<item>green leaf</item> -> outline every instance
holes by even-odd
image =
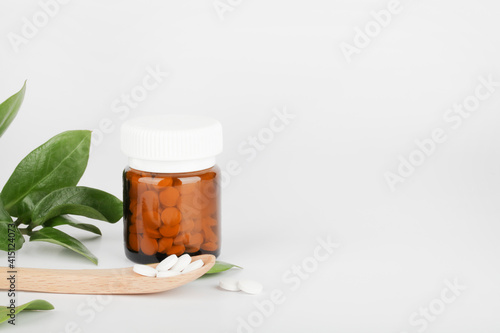
[[[0,221],[3,221],[12,222],[12,218],[11,217],[8,213],[4,208],[3,202],[2,201],[0,197]]]
[[[65,187],[76,185],[85,171],[88,162],[91,136],[91,131],[67,131],[56,136],[34,150],[20,162],[2,190],[1,194],[6,210],[13,216],[18,216],[26,214],[25,208],[21,203],[24,198],[31,193],[36,192],[42,192],[49,193],[54,190]]]
[[[25,241],[23,236],[18,228],[14,223],[11,217],[8,213],[4,208],[2,201],[0,197],[0,251],[16,251],[22,248]],[[13,230],[13,237],[9,237],[9,228],[12,233]],[[9,244],[13,243],[15,248],[10,247],[9,249]]]
[[[19,202],[16,206],[16,212],[18,212],[17,216],[20,220],[25,221],[30,221],[32,212],[38,202],[39,202],[48,194],[40,191],[36,191],[30,193]]]
[[[99,228],[91,224],[81,223],[75,220],[68,216],[58,216],[49,220],[44,223],[43,224],[44,227],[54,227],[62,225],[67,225],[80,229],[94,233],[98,235],[102,235],[102,234]]]
[[[21,90],[17,93],[13,95],[1,104],[0,105],[0,138],[12,122],[16,116],[21,106],[24,99],[26,86],[26,81]]]
[[[234,267],[242,269],[242,267],[232,264],[221,261],[216,261],[216,262],[212,268],[206,273],[204,274],[213,274],[218,273],[229,270],[230,269]]]
[[[34,300],[32,301],[27,303],[19,306],[15,308],[15,310],[14,314],[17,314],[23,311],[46,310],[50,310],[54,309],[54,306],[50,303],[44,300]],[[0,306],[0,323],[8,320],[11,319],[10,314],[10,310],[8,307],[4,306]]]
[[[16,251],[22,248],[23,244],[24,244],[25,240],[23,236],[17,226],[11,221],[0,221],[0,251]],[[14,247],[11,247],[13,243]]]
[[[101,190],[85,187],[68,187],[54,191],[41,200],[34,209],[32,215],[32,221],[36,226],[54,217],[67,214],[78,215],[100,220],[113,223],[117,222],[122,216],[123,212],[123,208],[121,200],[114,196]]]
[[[81,242],[67,234],[57,229],[46,227],[34,232],[33,232],[30,238],[30,241],[41,241],[48,242],[62,246],[82,255],[97,265],[98,260]]]

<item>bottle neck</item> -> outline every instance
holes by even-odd
[[[216,163],[216,157],[211,157],[207,158],[194,160],[180,161],[162,161],[146,160],[131,158],[129,158],[129,166],[134,169],[148,172],[165,173],[178,173],[199,171],[213,167]]]

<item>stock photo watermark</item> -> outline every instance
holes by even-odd
[[[275,139],[276,135],[284,131],[293,121],[296,117],[296,115],[288,111],[287,107],[280,109],[277,108],[273,109],[273,116],[270,118],[267,126],[262,128],[253,135],[249,136],[238,145],[237,151],[238,155],[245,161],[238,161],[241,159],[233,159],[228,161],[221,169],[221,187],[224,188],[228,187],[233,177],[240,175],[243,171],[243,164],[253,162],[262,151],[266,149]]]
[[[62,7],[70,2],[72,0],[43,0],[38,2],[39,9],[33,13],[30,18],[25,16],[21,18],[22,24],[19,33],[13,32],[8,33],[7,37],[15,53],[19,52],[21,46],[26,45],[39,34],[40,31],[47,26],[54,17],[58,15]]]
[[[236,317],[237,323],[236,333],[252,333],[264,324],[266,320],[271,317],[279,306],[284,304],[287,300],[287,293],[295,292],[299,290],[302,284],[318,271],[320,264],[328,260],[340,246],[338,243],[333,242],[330,236],[323,238],[317,238],[317,245],[314,249],[311,255],[306,257],[299,263],[294,264],[282,274],[281,282],[287,288],[279,288],[271,290],[268,297],[259,301],[253,301],[253,310],[245,316]]]
[[[434,128],[426,138],[414,140],[415,148],[405,156],[400,154],[398,157],[398,165],[395,171],[389,171],[384,173],[385,180],[391,191],[396,191],[397,185],[403,183],[416,172],[416,170],[420,167],[437,151],[439,146],[447,141],[451,132],[461,128],[465,120],[470,118],[480,107],[482,103],[489,99],[497,90],[500,86],[500,82],[493,78],[492,73],[488,77],[480,76],[478,79],[479,83],[471,94],[469,95],[459,103],[454,104],[444,112],[442,119],[447,126]]]
[[[372,43],[374,39],[378,37],[382,32],[386,28],[393,22],[394,17],[398,15],[403,11],[404,7],[400,0],[392,0],[387,3],[386,8],[378,11],[371,11],[370,13],[371,19],[365,23],[363,27],[356,26],[354,29],[354,36],[351,42],[341,42],[339,47],[348,64],[352,62],[354,56],[358,55]]]
[[[415,332],[422,333],[426,331],[432,323],[436,321],[449,307],[452,304],[459,298],[466,289],[466,286],[460,284],[456,277],[452,282],[447,279],[444,282],[445,287],[441,291],[438,297],[435,298],[425,305],[418,308],[418,310],[411,313],[408,319],[409,324],[412,329],[409,331],[402,331],[399,333],[404,333]]]
[[[97,317],[101,313],[111,304],[112,304],[116,297],[113,293],[120,292],[122,288],[126,283],[126,279],[128,278],[128,274],[121,270],[116,270],[116,280],[109,282],[109,295],[90,295],[86,297],[84,301],[77,306],[75,313],[76,317],[65,323],[62,329],[57,333],[81,333],[85,332],[84,327],[92,323]]]
[[[97,295],[88,297],[76,308],[76,313],[79,318],[74,320],[69,321],[65,324],[63,330],[59,333],[82,333],[86,331],[83,328],[85,324],[89,324],[94,321],[98,313],[100,313],[113,301],[114,297],[111,295]]]
[[[111,102],[111,112],[117,116],[119,120],[108,117],[105,117],[100,120],[97,127],[92,130],[92,149],[94,149],[102,144],[106,136],[114,132],[117,128],[116,123],[125,121],[129,117],[133,110],[139,107],[142,102],[146,100],[150,93],[157,89],[162,84],[163,84],[170,74],[156,65],[156,67],[148,66],[145,70],[146,74],[142,78],[139,84],[135,85],[129,92],[123,93]]]
[[[243,0],[214,0],[213,5],[214,9],[218,16],[221,21],[223,21],[226,19],[226,15],[233,12],[242,4]]]
[[[237,152],[241,158],[246,162],[242,162],[236,159],[231,159],[221,167],[221,178],[220,185],[223,190],[230,185],[232,178],[241,174],[244,168],[244,163],[250,163],[256,159],[259,153],[265,149],[274,141],[276,134],[284,131],[296,116],[288,111],[286,107],[280,109],[273,109],[273,115],[270,119],[267,126],[263,127],[254,135],[250,135],[238,145]],[[213,200],[218,197],[218,190],[213,186],[204,186],[201,191],[194,194],[191,202],[182,204],[187,208],[197,211],[201,211],[208,208]]]
[[[7,234],[5,235],[7,238],[7,268],[8,266],[7,274],[7,278],[8,284],[7,295],[9,299],[9,304],[6,308],[7,314],[9,318],[8,323],[12,325],[16,325],[16,306],[17,302],[16,293],[17,279],[16,256],[16,250],[15,252],[16,244],[16,226],[14,222],[7,224]]]

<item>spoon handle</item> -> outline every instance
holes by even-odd
[[[80,294],[108,294],[119,293],[127,279],[132,279],[131,274],[127,274],[127,270],[131,270],[131,268],[126,269],[84,270],[43,269],[29,268],[17,268],[14,271],[4,267],[0,267],[0,276],[5,277],[0,279],[0,289],[7,290],[14,288],[19,291],[31,291],[53,293]]]
[[[202,259],[205,266],[187,273],[165,278],[147,277],[136,274],[131,267],[112,269],[92,269],[76,270],[54,269],[24,268],[17,268],[13,270],[6,267],[0,267],[0,289],[9,291],[14,283],[16,291],[28,291],[52,293],[77,294],[144,294],[161,292],[179,287],[196,279],[203,275],[212,268],[215,263],[215,255],[200,255],[192,258],[194,260]],[[152,264],[153,268],[158,264]]]

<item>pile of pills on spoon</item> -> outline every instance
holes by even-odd
[[[249,280],[237,280],[228,278],[219,281],[219,287],[225,290],[232,291],[242,291],[246,293],[255,295],[261,293],[263,289],[263,285],[255,281]]]
[[[150,266],[138,264],[134,265],[133,270],[136,273],[144,276],[161,278],[166,277],[170,277],[185,273],[188,273],[197,269],[201,268],[204,264],[202,260],[197,260],[193,262],[189,254],[185,254],[179,257],[174,254],[169,256],[162,261],[157,265],[156,269]]]

